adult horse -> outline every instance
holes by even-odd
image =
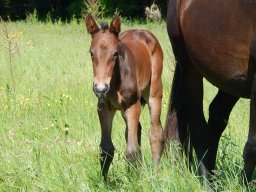
[[[244,162],[244,176],[249,181],[251,180],[253,171],[256,163],[256,78],[255,74],[256,56],[256,0],[170,0],[168,8],[167,23],[168,33],[177,63],[173,80],[172,91],[170,98],[170,104],[167,116],[165,132],[166,131],[168,140],[177,140],[186,150],[186,138],[189,136],[198,158],[201,161],[200,166],[201,173],[205,176],[214,169],[219,139],[227,124],[231,110],[240,97],[246,98],[250,98],[250,122],[248,139],[245,145],[243,154]],[[209,119],[206,123],[203,112],[203,78],[205,78],[219,89],[217,94],[211,103],[209,109]]]
[[[106,23],[101,24],[100,29],[93,17],[89,15],[86,18],[86,26],[88,31],[92,36],[92,40],[90,50],[93,65],[94,77],[93,89],[98,99],[98,112],[101,128],[101,141],[100,145],[101,151],[101,156],[100,160],[103,175],[106,181],[107,174],[114,155],[114,146],[111,138],[112,122],[116,111],[120,110],[126,124],[126,131],[125,136],[127,144],[126,153],[127,160],[134,164],[141,155],[140,143],[141,127],[139,120],[142,105],[146,103],[149,105],[151,121],[150,138],[151,150],[154,163],[158,165],[163,148],[163,141],[164,141],[160,119],[162,96],[162,82],[161,77],[163,62],[163,53],[160,44],[153,34],[144,30],[130,30],[120,33],[121,21],[116,15],[111,22],[110,26]]]

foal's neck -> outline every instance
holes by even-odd
[[[115,64],[111,80],[110,85],[111,85],[111,89],[114,89],[115,91],[120,87],[121,81],[120,72],[119,65],[119,61],[117,60]]]

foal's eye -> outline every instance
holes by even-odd
[[[118,56],[118,52],[116,51],[113,55],[113,59],[116,60],[117,60]]]

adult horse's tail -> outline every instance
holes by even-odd
[[[176,63],[175,70],[173,78],[171,91],[169,100],[169,104],[167,114],[165,127],[165,131],[164,129],[167,145],[171,144],[170,143],[170,141],[177,141],[178,147],[184,146],[183,147],[185,150],[185,152],[188,156],[189,148],[188,149],[189,144],[189,137],[187,128],[188,118],[188,112],[186,100],[186,94],[185,89],[186,83],[183,66],[184,62],[182,58],[180,57],[175,56],[176,60]]]
[[[181,138],[184,138],[186,133],[187,121],[187,113],[185,100],[184,95],[184,88],[183,90],[184,84],[184,78],[183,74],[182,69],[179,62],[177,62],[175,68],[175,72],[173,77],[172,86],[171,92],[169,100],[169,104],[167,114],[165,128],[165,132],[167,140],[173,139],[184,140]],[[180,133],[184,133],[183,132],[185,133],[181,135]]]
[[[184,43],[181,30],[180,29],[178,8],[179,0],[172,0],[169,5],[169,10],[167,18],[167,25],[168,33],[171,43],[173,51],[176,61],[175,72],[173,77],[172,86],[171,92],[169,100],[169,105],[166,119],[165,130],[166,141],[169,147],[170,141],[177,141],[179,146],[181,147],[181,144],[184,148],[187,155],[188,149],[188,140],[189,142],[188,135],[187,127],[188,119],[188,112],[186,100],[186,93],[185,89],[186,85],[186,75],[184,74],[185,66],[190,62],[188,55],[183,53],[187,53]]]

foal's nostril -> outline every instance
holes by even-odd
[[[107,84],[105,84],[101,86],[97,85],[99,84],[94,83],[93,85],[93,89],[96,95],[99,97],[105,96],[108,91],[110,90],[110,86]]]
[[[104,92],[106,93],[110,90],[110,86],[107,84],[105,84],[105,87]]]

